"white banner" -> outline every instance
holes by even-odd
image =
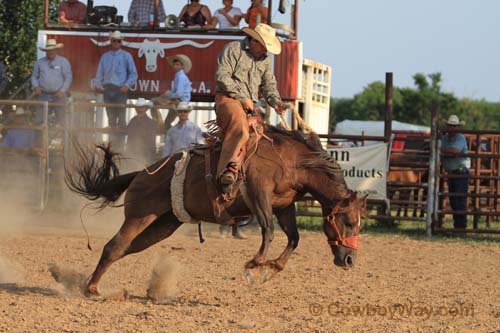
[[[382,143],[361,147],[341,147],[328,149],[329,154],[337,161],[341,167],[346,181],[349,188],[364,194],[368,194],[370,199],[386,199],[387,167],[387,155],[388,143]]]

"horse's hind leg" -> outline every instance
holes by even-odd
[[[114,262],[126,255],[126,252],[132,241],[157,219],[156,215],[152,214],[142,218],[126,218],[118,233],[106,244],[98,264],[90,279],[89,283],[87,284],[86,293],[88,295],[98,295],[98,291],[97,286],[102,276],[110,266]]]
[[[171,211],[162,215],[134,239],[126,251],[125,255],[139,252],[172,235],[182,223],[177,218]]]
[[[284,269],[287,262],[293,252],[298,245],[299,239],[299,235],[296,220],[296,212],[295,205],[291,204],[285,208],[277,210],[275,210],[275,215],[277,216],[279,224],[287,236],[288,242],[285,249],[277,259],[267,261],[264,265],[264,269],[261,275],[261,281],[264,282],[270,279],[275,274]]]

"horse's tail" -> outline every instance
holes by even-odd
[[[74,144],[78,162],[70,169],[66,168],[65,173],[65,181],[70,190],[83,196],[92,201],[100,200],[99,207],[101,209],[112,204],[118,200],[123,192],[127,189],[132,181],[139,172],[134,172],[123,175],[119,175],[119,170],[115,160],[119,160],[119,154],[112,152],[109,145],[96,145],[97,151],[92,151],[84,149],[77,143]]]

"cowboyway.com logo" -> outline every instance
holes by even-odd
[[[405,304],[397,304],[389,305],[373,304],[367,303],[363,305],[356,305],[337,303],[332,303],[327,305],[323,305],[318,303],[313,303],[309,305],[309,313],[314,316],[327,315],[338,317],[375,317],[373,316],[387,317],[391,319],[399,317],[418,317],[424,320],[428,319],[433,316],[452,317],[474,317],[474,304],[460,304],[448,306],[437,306],[426,304],[415,304],[410,302]]]

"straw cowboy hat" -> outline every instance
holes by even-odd
[[[276,36],[275,30],[270,26],[266,24],[260,23],[253,29],[246,27],[241,30],[254,39],[260,42],[266,49],[269,52],[276,55],[281,53],[281,44],[279,40]]]
[[[458,117],[459,116],[454,115],[450,115],[447,121],[447,125],[458,126],[464,125],[465,123],[464,121],[460,121]]]
[[[123,40],[123,37],[120,31],[117,30],[110,33],[110,39]]]
[[[40,50],[44,51],[48,51],[60,49],[64,47],[64,44],[62,43],[56,43],[58,42],[54,39],[48,39],[46,43],[45,47],[39,47]]]
[[[173,62],[176,61],[176,60],[181,62],[184,66],[184,71],[186,74],[190,71],[192,67],[192,63],[190,59],[187,55],[181,54],[177,54],[179,55],[175,55],[167,57],[167,61],[169,64],[169,65],[173,67]]]
[[[136,101],[135,106],[136,107],[150,107],[152,106],[152,102],[143,98],[140,98]]]

